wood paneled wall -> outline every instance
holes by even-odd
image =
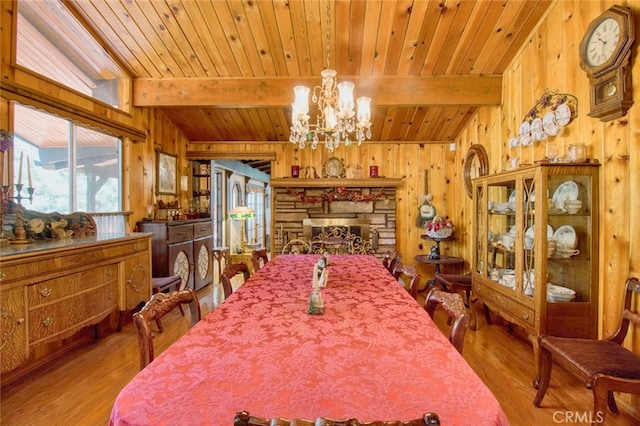
[[[558,1],[550,10],[546,17],[532,34],[504,75],[503,86],[503,104],[501,108],[482,108],[458,140],[461,149],[457,152],[456,165],[460,164],[460,156],[474,143],[481,143],[488,150],[490,173],[499,171],[505,161],[512,157],[519,157],[521,162],[530,163],[546,155],[546,142],[537,142],[527,147],[509,148],[508,141],[517,131],[525,116],[546,89],[572,94],[578,98],[578,116],[568,124],[563,133],[555,138],[561,154],[566,156],[569,145],[575,143],[586,143],[588,157],[597,159],[602,165],[600,169],[600,313],[600,336],[613,334],[618,324],[622,301],[622,289],[627,276],[640,277],[640,167],[640,68],[638,35],[640,31],[640,1]],[[636,39],[632,69],[635,104],[625,117],[604,123],[587,115],[589,111],[589,85],[586,75],[579,66],[578,46],[590,21],[615,3],[629,7],[634,11]],[[627,338],[626,346],[640,353],[640,333]],[[624,395],[624,400],[631,403],[640,413],[640,398]],[[457,198],[464,203],[464,211],[470,211],[472,205],[468,199]],[[471,254],[471,246],[466,244],[462,250],[467,259]]]

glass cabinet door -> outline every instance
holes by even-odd
[[[517,196],[515,179],[496,183],[490,183],[487,188],[487,249],[486,253],[487,275],[488,279],[497,283],[510,290],[516,291],[516,269],[517,255],[516,251],[518,238],[518,233],[516,224],[517,212],[516,200]]]

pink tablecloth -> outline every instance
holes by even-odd
[[[507,424],[505,414],[496,399],[422,309],[373,256],[332,255],[328,286],[322,291],[326,313],[317,316],[306,314],[313,266],[318,257],[311,255],[283,255],[273,259],[219,307],[207,316],[135,377],[120,393],[113,408],[110,423],[128,425],[231,425],[235,411],[246,410],[257,416],[315,419],[320,416],[339,418],[355,417],[362,421],[381,420],[410,420],[430,411],[439,414],[443,425],[484,425]]]

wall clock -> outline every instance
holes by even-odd
[[[596,18],[590,23],[579,46],[580,66],[588,75],[590,86],[590,109],[589,116],[598,118],[602,121],[607,121],[624,116],[633,103],[631,73],[631,48],[635,39],[633,16],[630,8],[614,5]]]
[[[336,178],[345,178],[346,174],[344,162],[340,159],[336,157],[332,157],[327,160],[324,165],[323,170],[323,177]]]
[[[478,177],[485,176],[488,172],[488,157],[485,148],[479,144],[474,144],[469,148],[463,164],[463,176],[465,189],[469,197],[472,198],[473,194],[472,179]]]

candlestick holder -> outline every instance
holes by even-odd
[[[9,196],[9,192],[10,186],[2,186],[3,199],[16,201],[15,206],[15,228],[14,232],[15,238],[9,241],[12,244],[25,244],[34,242],[34,240],[27,238],[24,226],[24,221],[22,203],[22,199],[27,199],[32,203],[35,188],[31,187],[27,187],[26,190],[28,195],[26,197],[22,195],[23,184],[19,183],[14,185],[17,193],[12,197]]]

